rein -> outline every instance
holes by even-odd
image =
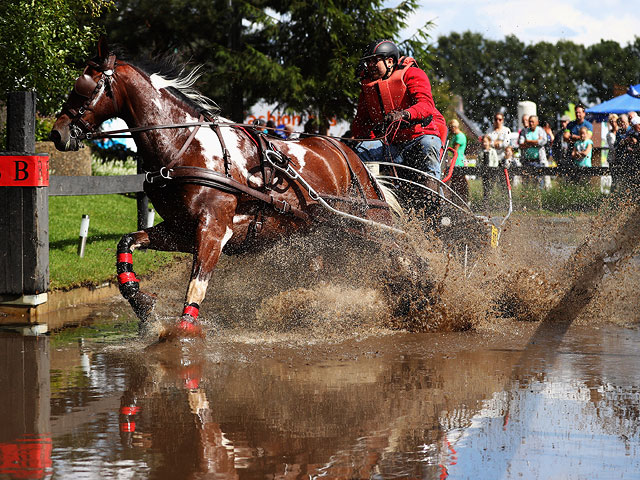
[[[87,140],[109,138],[134,138],[130,133],[135,133],[165,129],[173,129],[206,126],[213,127],[217,126],[220,127],[239,128],[243,130],[246,128],[256,128],[257,125],[232,122],[199,121],[193,122],[170,124],[161,124],[122,129],[96,133],[92,132],[83,133],[79,140]],[[390,134],[386,132],[383,136],[371,138],[356,138],[317,134],[303,134],[307,138],[315,137],[339,140],[343,140],[349,142],[357,142],[376,140],[385,140]]]

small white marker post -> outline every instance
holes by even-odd
[[[89,215],[83,214],[82,217],[80,229],[78,251],[78,256],[82,258],[84,256],[89,227],[90,219]]]
[[[145,228],[148,228],[153,226],[154,225],[155,217],[155,211],[151,208],[149,208],[147,213],[146,220],[146,224]]]

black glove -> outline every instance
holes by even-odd
[[[408,121],[412,118],[409,112],[405,110],[399,110],[397,111],[393,111],[385,115],[384,120],[385,124],[390,124],[396,122],[404,121]]]

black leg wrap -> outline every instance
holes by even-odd
[[[132,281],[128,282],[119,285],[119,289],[121,294],[125,299],[129,299],[135,295],[139,290],[139,282]]]
[[[134,242],[134,238],[132,234],[127,234],[122,237],[117,246],[117,253],[132,253],[132,251],[131,247]]]

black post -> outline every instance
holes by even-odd
[[[136,192],[137,206],[137,226],[139,231],[146,228],[147,216],[149,201],[147,195],[143,192]],[[137,174],[145,173],[142,167],[142,161],[138,156],[137,165]]]
[[[0,301],[13,300],[30,305],[35,305],[46,301],[46,293],[49,287],[49,267],[48,252],[49,244],[48,221],[48,156],[35,154],[35,134],[36,92],[13,92],[8,95],[7,110],[7,152],[0,153],[0,232]]]

